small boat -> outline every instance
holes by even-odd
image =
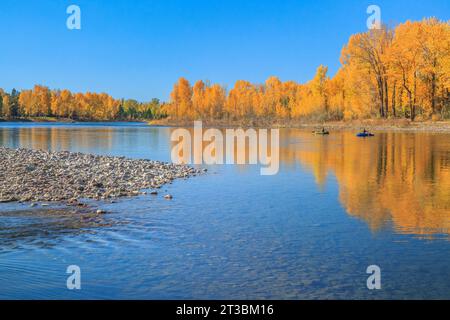
[[[328,131],[324,129],[326,128],[321,128],[323,129],[313,131],[313,134],[320,135],[328,135],[331,133]]]
[[[367,132],[361,132],[357,134],[357,137],[373,137],[374,135],[374,134]]]
[[[331,133],[328,131],[313,131],[314,134],[319,135],[328,135]]]

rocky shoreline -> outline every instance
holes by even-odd
[[[143,189],[158,189],[165,184],[171,183],[175,179],[186,178],[200,174],[202,170],[183,165],[179,165],[149,160],[136,160],[120,157],[102,156],[64,151],[59,152],[25,149],[13,149],[0,147],[0,203],[11,202],[66,202],[70,204],[77,204],[82,199],[107,200],[121,197],[141,195]],[[152,190],[150,194],[157,194],[156,190]]]

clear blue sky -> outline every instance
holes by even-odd
[[[44,0],[38,1],[2,0],[0,4],[0,86],[6,90],[30,88],[37,83],[54,88],[67,88],[73,91],[107,92],[117,98],[121,97],[148,100],[154,96],[166,100],[174,83],[181,75],[192,81],[202,79],[223,84],[230,88],[238,78],[260,83],[273,74],[284,80],[308,81],[319,64],[329,65],[331,76],[338,69],[341,48],[352,34],[366,30],[366,9],[371,3],[381,6],[383,22],[392,25],[411,19],[416,20],[431,16],[446,20],[450,20],[450,0],[444,0],[295,0],[145,0]],[[66,26],[66,8],[73,3],[79,5],[82,13],[82,30],[68,30]]]

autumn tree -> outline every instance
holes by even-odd
[[[182,116],[192,120],[195,114],[192,108],[192,88],[188,80],[184,78],[180,78],[178,82],[174,86],[173,90],[171,94],[171,102],[175,110],[173,116],[178,119]]]
[[[2,101],[1,104],[1,110],[2,116],[9,119],[10,118],[14,118],[19,116],[19,97],[20,93],[15,89],[12,89],[11,93],[10,94],[3,92],[0,96]]]
[[[19,96],[19,106],[20,114],[24,116],[31,116],[31,110],[33,102],[33,97],[32,90],[22,90]]]
[[[202,117],[206,116],[207,107],[206,96],[206,85],[201,79],[194,84],[192,92],[192,101],[193,113],[195,116],[199,116]]]
[[[51,111],[52,115],[59,117],[63,117],[71,119],[76,119],[78,114],[77,105],[75,99],[73,95],[69,90],[66,89],[61,91],[57,90],[51,92]]]
[[[315,109],[323,108],[323,112],[327,113],[329,108],[329,99],[328,88],[329,78],[327,75],[328,71],[328,67],[322,65],[317,68],[316,74],[310,84],[312,91],[313,97],[314,99]]]
[[[235,84],[234,88],[229,93],[226,105],[226,110],[229,116],[234,119],[239,118],[243,118],[250,117],[256,114],[254,105],[258,104],[260,97],[261,90],[259,88],[247,81],[242,80],[238,80]]]
[[[2,113],[5,118],[11,118],[11,114],[10,103],[11,100],[9,95],[8,94],[4,94],[2,98]]]
[[[348,44],[343,48],[341,60],[344,66],[350,66],[354,72],[363,73],[366,77],[366,81],[372,81],[375,85],[377,96],[377,102],[379,106],[379,115],[382,117],[387,117],[389,112],[389,102],[388,71],[387,58],[389,49],[392,43],[393,32],[385,27],[378,29],[373,29],[365,33],[362,33],[351,36]]]
[[[444,107],[443,103],[445,100],[446,91],[445,90],[446,77],[448,78],[450,74],[446,68],[450,55],[450,25],[445,23],[441,23],[435,18],[423,20],[420,24],[421,29],[419,42],[420,50],[420,57],[421,63],[420,76],[426,86],[426,98],[428,99],[430,111],[433,115]]]
[[[408,22],[404,24],[399,25],[396,29],[393,44],[391,50],[391,57],[390,61],[392,66],[392,75],[399,80],[407,95],[410,118],[414,121],[416,114],[417,90],[418,86],[418,80],[421,63],[420,32],[421,34],[420,25],[417,23]]]

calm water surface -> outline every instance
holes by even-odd
[[[192,299],[266,298],[285,299],[352,298],[361,299],[402,298],[450,298],[450,134],[380,132],[372,139],[357,139],[352,132],[337,132],[327,137],[315,136],[302,130],[286,129],[280,131],[281,157],[280,173],[274,176],[260,176],[258,166],[214,166],[206,175],[178,181],[163,188],[175,196],[172,201],[146,196],[119,200],[116,204],[99,203],[112,214],[91,219],[82,219],[59,206],[31,209],[28,205],[0,204],[0,299],[32,298]],[[0,123],[0,146],[55,150],[65,150],[170,161],[170,128],[121,123],[111,124],[34,124]],[[366,288],[366,267],[373,264],[380,265],[382,273],[382,290],[370,291]],[[82,290],[72,292],[66,288],[66,267],[73,264],[81,266]]]

